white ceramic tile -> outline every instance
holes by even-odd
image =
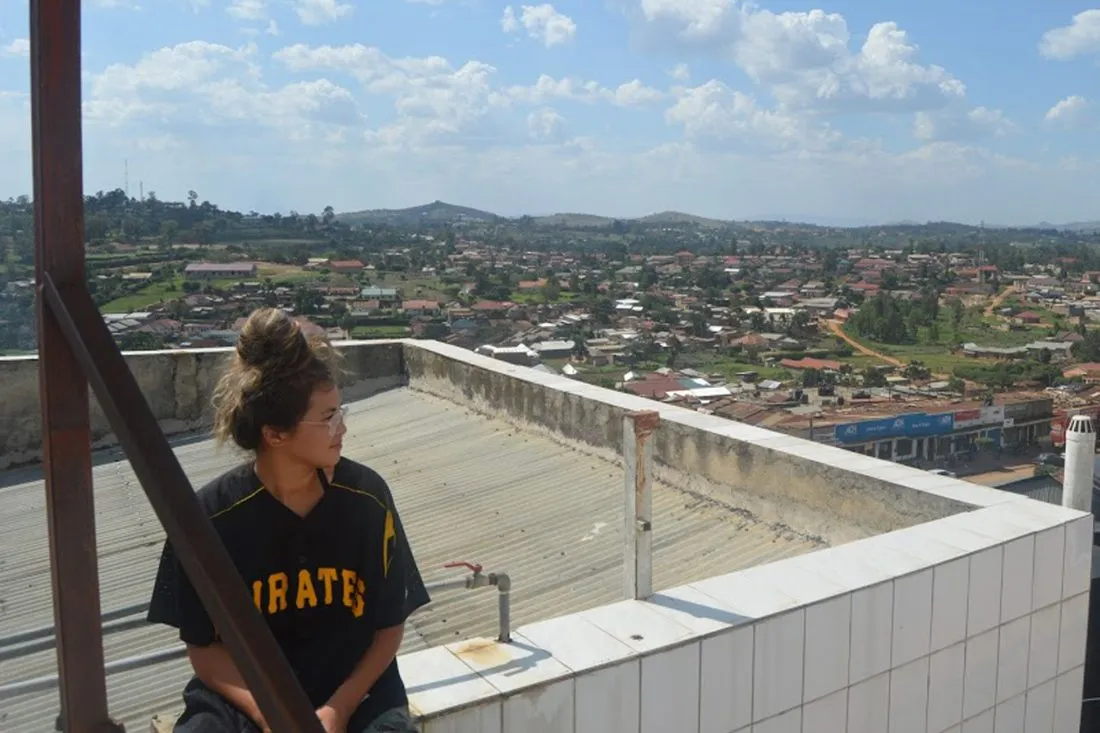
[[[883,535],[883,539],[889,547],[921,559],[929,566],[938,565],[959,558],[967,553],[956,546],[939,540],[936,529],[925,524],[920,524],[894,531]]]
[[[936,536],[939,541],[956,547],[968,554],[974,553],[990,547],[998,543],[984,534],[973,531],[957,521],[949,522],[945,519],[930,523],[936,527]]]
[[[931,650],[936,651],[961,641],[966,637],[966,630],[970,559],[964,557],[934,567],[932,602]]]
[[[641,733],[663,733],[674,730],[699,730],[700,670],[700,644],[697,642],[644,657],[641,661]]]
[[[749,617],[735,613],[714,597],[705,594],[690,585],[685,585],[657,593],[643,601],[656,612],[687,628],[697,635],[707,634],[751,621]]]
[[[998,625],[1000,616],[1003,547],[997,546],[977,553],[971,557],[970,576],[970,584],[968,598],[967,635],[972,636],[982,633]]]
[[[888,729],[889,685],[889,673],[885,673],[852,685],[849,689],[848,710],[848,726],[847,733],[882,733]]]
[[[847,689],[842,689],[825,697],[807,703],[802,707],[803,717],[803,724],[802,733],[843,733],[847,728],[847,713],[848,693]]]
[[[1092,546],[1094,519],[1091,514],[1066,524],[1063,587],[1063,598],[1069,598],[1088,590],[1091,578]]]
[[[1057,506],[1034,501],[1023,501],[1003,504],[973,513],[977,521],[972,525],[979,531],[1000,539],[1004,542],[1037,532],[1065,522],[1073,513]]]
[[[808,605],[832,598],[849,590],[847,586],[826,575],[813,572],[812,566],[806,565],[801,555],[769,564],[769,581],[783,594],[795,600],[798,605]]]
[[[764,570],[771,566],[757,566],[749,569],[721,576],[712,577],[690,585],[696,590],[715,599],[724,607],[738,614],[755,619],[771,616],[799,605],[797,601],[774,587]]]
[[[503,726],[503,733],[528,733],[534,729],[543,733],[574,733],[574,680],[571,678],[534,688],[529,688],[505,699],[502,712]]]
[[[1065,533],[1065,526],[1058,526],[1038,533],[1035,537],[1035,555],[1032,605],[1034,609],[1041,609],[1058,602],[1062,599],[1062,591],[1063,573],[1058,570],[1064,565]]]
[[[851,594],[817,603],[806,608],[805,656],[804,685],[803,700],[814,700],[847,686],[848,682],[851,622]]]
[[[1032,614],[1031,631],[1029,646],[1028,677],[1029,688],[1052,679],[1057,675],[1058,667],[1059,635],[1061,611],[1061,605],[1053,605],[1041,609]]]
[[[1032,534],[1007,543],[1004,548],[1001,600],[1001,624],[1029,614],[1032,610],[1034,555],[1035,540]]]
[[[502,705],[500,701],[495,701],[487,704],[483,704],[449,713],[439,718],[425,720],[420,723],[422,733],[498,733],[502,732]]]
[[[763,620],[755,624],[753,687],[753,716],[754,722],[771,717],[798,705],[802,702],[800,681],[803,675],[805,612],[801,609],[776,617]]]
[[[1084,663],[1087,646],[1088,606],[1089,593],[1084,593],[1064,601],[1062,605],[1059,641],[1058,671],[1062,673]]]
[[[932,568],[915,574],[899,578],[894,581],[894,595],[892,653],[891,667],[899,667],[917,658],[928,654],[930,647],[930,636],[932,605],[933,575]]]
[[[759,722],[753,725],[752,729],[752,733],[801,733],[802,729],[802,708],[796,708],[764,721]]]
[[[436,647],[400,656],[399,663],[400,672],[406,687],[410,703],[418,715],[431,716],[439,712],[476,703],[500,696],[500,692],[444,647]]]
[[[943,732],[946,733],[961,733],[962,731],[961,725],[959,726],[955,726]]]
[[[888,582],[854,592],[852,596],[852,630],[849,681],[854,684],[890,669],[893,627],[893,582]]]
[[[701,640],[700,711],[700,733],[727,733],[749,725],[752,719],[753,659],[754,627],[743,625]]]
[[[892,577],[882,568],[869,563],[861,541],[857,541],[840,546],[821,549],[798,557],[800,569],[828,578],[847,590],[858,590],[888,580]]]
[[[576,733],[638,733],[640,716],[640,660],[634,659],[577,676],[574,681],[576,721]]]
[[[926,713],[928,705],[929,657],[922,657],[903,666],[891,670],[889,720],[889,733],[926,733]]]
[[[1083,694],[1084,671],[1083,666],[1060,675],[1056,680],[1054,708],[1054,722],[1053,729],[1054,733],[1087,733],[1080,731]]]
[[[447,649],[503,694],[510,694],[518,690],[573,676],[571,670],[532,642],[517,634],[511,643],[505,644],[492,639],[477,638],[446,645]]]
[[[635,600],[628,600],[599,607],[582,612],[579,615],[637,652],[648,652],[674,645],[693,636],[690,630],[653,610],[647,603]]]
[[[995,710],[994,723],[994,733],[1025,733],[1025,696],[1022,694],[998,704]]]
[[[930,655],[930,663],[928,704],[928,730],[937,732],[959,723],[962,718],[965,660],[965,643],[959,643]]]
[[[1025,715],[1025,732],[1030,733],[1051,733],[1053,724],[1053,715],[1055,699],[1056,681],[1052,679],[1029,690],[1026,696]]]
[[[581,672],[632,657],[637,652],[576,613],[523,626],[514,633],[552,654],[556,659],[575,672]]]
[[[1001,627],[1000,631],[997,674],[997,700],[998,704],[1024,692],[1027,688],[1028,656],[1030,633],[1030,615],[1010,622]]]
[[[994,710],[990,709],[963,722],[961,729],[962,733],[994,733]]]
[[[999,629],[995,628],[982,634],[969,638],[966,643],[966,659],[965,663],[963,713],[964,720],[994,706],[995,700]]]

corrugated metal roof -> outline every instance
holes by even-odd
[[[463,407],[402,388],[352,404],[344,453],[377,469],[391,484],[423,575],[428,582],[453,577],[460,571],[442,569],[444,562],[459,560],[481,562],[487,571],[508,571],[513,578],[512,619],[516,626],[622,599],[622,467],[557,443],[542,435],[484,418]],[[749,516],[660,483],[654,489],[654,580],[657,588],[669,587],[814,549],[810,540],[754,522]],[[164,534],[127,462],[99,464],[94,471],[103,611],[147,601]],[[0,627],[3,635],[52,623],[43,487],[40,480],[0,487]],[[473,636],[495,636],[497,626],[495,589],[442,591],[412,621],[403,652]],[[175,709],[190,670],[183,659],[109,677],[110,709],[131,730],[144,730],[153,712]],[[0,704],[0,728],[7,733],[36,733],[50,726],[57,712],[57,691],[15,697]],[[178,447],[176,452],[193,483],[199,486],[240,460],[240,455],[204,440]],[[108,635],[105,642],[108,661],[173,646],[176,640],[171,629],[144,627]],[[55,657],[51,651],[4,662],[0,683],[55,673]]]

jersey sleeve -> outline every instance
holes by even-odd
[[[178,629],[180,641],[195,646],[208,646],[218,639],[215,628],[198,595],[170,543],[165,541],[147,617],[150,623],[169,625]]]
[[[421,577],[391,494],[387,489],[385,493],[385,512],[381,542],[382,582],[379,603],[378,628],[387,628],[403,624],[412,613],[431,601]]]

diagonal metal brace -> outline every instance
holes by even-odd
[[[190,484],[130,370],[114,342],[84,284],[58,288],[48,273],[43,274],[39,290],[95,393],[175,551],[267,722],[276,733],[323,733],[319,719],[277,643],[246,590],[246,586],[219,537],[199,503]]]

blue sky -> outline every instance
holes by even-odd
[[[439,198],[507,214],[579,211],[628,217],[672,208],[722,218],[774,217],[867,222],[940,219],[1007,224],[1100,219],[1100,0],[1033,0],[983,7],[976,3],[837,0],[751,4],[728,0],[569,0],[525,5],[494,0],[84,0],[85,181],[88,191],[122,186],[127,161],[131,188],[179,200],[191,189],[219,204],[245,210],[317,211],[410,206]],[[0,198],[30,192],[26,2],[3,0],[0,11]]]

